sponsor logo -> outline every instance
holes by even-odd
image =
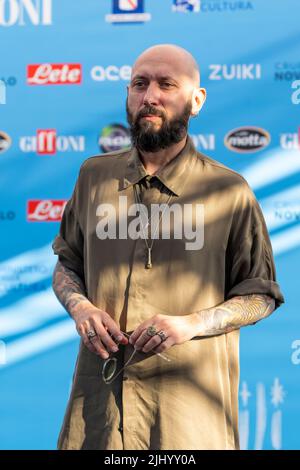
[[[101,82],[106,80],[111,81],[130,80],[131,76],[132,67],[128,65],[124,65],[120,67],[114,65],[110,65],[106,67],[101,66],[96,64],[91,70],[91,78],[95,81],[99,81]]]
[[[191,12],[199,12],[200,10],[200,0],[173,0],[173,4],[172,9],[173,12],[184,12],[182,13]]]
[[[104,152],[108,152],[120,150],[131,146],[131,142],[129,129],[122,125],[118,124],[112,124],[102,129],[98,142],[100,149]]]
[[[112,0],[112,14],[108,14],[105,18],[107,22],[114,23],[129,23],[136,22],[140,23],[148,21],[151,19],[151,15],[144,12],[144,0]]]
[[[270,134],[265,130],[261,128],[248,126],[250,127],[242,127],[235,129],[231,131],[225,136],[224,141],[225,146],[230,150],[240,153],[246,153],[255,152],[261,150],[269,145],[270,141]]]
[[[22,26],[26,25],[29,23],[35,26],[40,25],[52,25],[52,0],[0,0],[0,27],[10,27],[15,25]]]
[[[219,13],[253,10],[254,6],[252,1],[244,1],[238,0],[234,1],[212,0],[173,0],[172,11],[175,12],[182,12],[184,13],[189,12],[214,13],[221,12]]]
[[[12,142],[10,136],[6,133],[2,131],[0,131],[0,153],[4,153],[10,147]]]
[[[270,444],[273,449],[279,450],[285,447],[282,445],[283,429],[282,431],[283,413],[282,409],[287,393],[279,378],[275,377],[272,383],[266,384],[258,381],[255,386],[249,386],[247,381],[242,380],[239,394],[240,398],[239,423],[240,444],[241,450],[245,450],[250,449],[250,445],[254,444],[253,450],[263,450],[266,439],[270,439]]]
[[[4,105],[5,103],[6,105],[6,86],[4,82],[5,81],[0,80],[0,104]]]
[[[0,210],[0,222],[3,221],[3,222],[7,221],[11,221],[15,219],[16,217],[16,212],[12,210],[8,210],[4,211]]]
[[[250,80],[261,79],[261,64],[211,64],[209,67],[210,71],[209,78],[211,80],[223,80],[221,79],[230,80],[235,80],[233,79],[242,80]]]
[[[195,135],[191,135],[191,137],[196,148],[200,149],[201,150],[214,150],[215,148],[215,135],[213,134],[199,134]]]
[[[17,78],[14,76],[11,76],[7,77],[1,77],[0,80],[7,86],[15,86],[17,83]]]
[[[20,147],[21,151],[26,152],[35,152],[40,155],[53,155],[59,152],[66,152],[70,151],[77,152],[81,152],[85,150],[85,136],[58,136],[55,129],[41,129],[37,131],[37,136],[24,136],[20,138]]]
[[[27,203],[27,221],[32,222],[42,221],[44,222],[61,221],[64,210],[68,200],[51,200],[29,200]]]
[[[273,210],[273,214],[274,220],[283,223],[300,222],[300,200],[296,199],[292,201],[274,201],[273,206],[274,206]]]
[[[37,292],[48,288],[47,282],[42,280],[51,276],[51,270],[53,270],[52,266],[45,265],[41,263],[35,264],[18,264],[18,262],[9,261],[0,266],[0,297],[8,294]]]
[[[300,129],[299,127],[298,132],[290,133],[281,133],[280,136],[280,147],[285,150],[299,150],[300,148]]]
[[[0,105],[2,104],[6,104],[7,94],[7,87],[11,87],[16,85],[17,81],[16,77],[12,76],[8,76],[10,77],[1,77],[0,80]]]
[[[82,69],[81,64],[53,64],[45,63],[43,64],[33,64],[27,66],[27,83],[30,85],[68,85],[81,84],[82,80]]]
[[[275,63],[274,81],[286,81],[291,82],[295,80],[300,80],[300,61],[294,62],[282,61],[284,62],[279,61]]]

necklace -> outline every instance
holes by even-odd
[[[157,225],[156,225],[154,233],[153,238],[151,241],[151,245],[149,246],[147,239],[145,235],[144,228],[140,214],[139,212],[139,215],[140,223],[144,240],[146,245],[147,251],[147,261],[145,267],[147,269],[151,269],[152,267],[152,258],[151,253],[155,238],[156,233],[158,229],[163,215],[168,205],[172,198],[173,194],[170,194],[168,199],[163,210],[160,215]],[[135,199],[140,208],[145,207],[142,204],[141,200],[137,192],[136,185],[134,185],[134,191]],[[148,216],[148,221],[145,227],[145,228],[149,228],[148,227],[154,214],[152,214],[150,218]]]

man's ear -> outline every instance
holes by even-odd
[[[192,106],[191,115],[194,116],[198,115],[198,114],[202,107],[206,99],[206,89],[204,88],[196,88],[193,90],[192,99]]]

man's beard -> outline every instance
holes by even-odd
[[[129,110],[127,99],[126,103],[127,119],[130,126],[131,140],[133,145],[139,149],[146,152],[157,152],[179,142],[185,138],[187,134],[188,124],[192,107],[191,100],[186,104],[183,111],[172,119],[168,120],[165,113],[156,109],[155,107],[146,105],[137,115],[134,120],[132,113]],[[148,115],[160,116],[162,122],[160,127],[156,130],[154,122],[148,121],[141,122],[141,118]]]

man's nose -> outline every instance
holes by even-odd
[[[153,83],[153,84],[150,83],[144,95],[143,102],[144,105],[158,105],[159,103],[160,95],[160,91],[158,86]]]

